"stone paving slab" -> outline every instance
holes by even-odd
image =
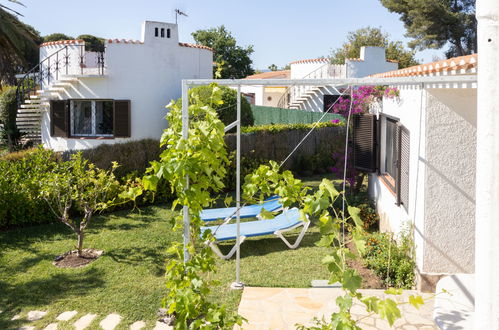
[[[83,316],[74,323],[75,329],[76,330],[82,330],[88,327],[97,316],[96,314],[87,314]]]
[[[247,319],[248,323],[243,324],[243,329],[295,329],[297,324],[311,326],[313,317],[328,319],[332,313],[338,311],[335,300],[338,296],[343,295],[343,290],[335,288],[271,288],[245,287],[238,310],[240,315]],[[408,304],[399,306],[403,317],[395,322],[393,328],[390,327],[387,321],[381,319],[375,315],[363,318],[359,325],[364,329],[416,329],[422,330],[437,329],[432,318],[433,300],[429,300],[418,310]],[[357,302],[352,308],[352,315],[358,319],[368,314],[363,304]],[[400,302],[408,300],[408,296],[412,294],[421,294],[412,290],[406,290],[402,296],[391,296],[389,297]],[[384,290],[359,290],[363,295],[385,297]],[[432,296],[423,294],[423,299]]]
[[[146,325],[147,324],[143,321],[136,321],[138,322],[134,322],[130,327],[130,330],[139,330],[145,327]]]
[[[27,315],[27,320],[30,321],[34,321],[39,320],[44,317],[47,313],[48,312],[42,311],[29,311]]]
[[[78,312],[76,311],[68,311],[61,313],[56,319],[56,320],[63,321],[68,321],[72,319]]]
[[[121,320],[121,316],[117,314],[109,314],[107,317],[102,320],[99,324],[102,329],[107,330],[114,330]]]
[[[154,328],[152,329],[155,330],[168,330],[173,329],[173,327],[168,325],[165,323],[157,321]]]
[[[58,323],[53,323],[49,324],[46,328],[45,326],[44,330],[57,330],[58,326]]]

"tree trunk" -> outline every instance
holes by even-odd
[[[77,254],[78,257],[82,257],[82,249],[83,245],[84,233],[80,231],[81,232],[77,234],[78,236]]]

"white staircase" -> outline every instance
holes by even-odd
[[[300,110],[316,111],[323,112],[323,96],[329,94],[338,94],[331,86],[319,86],[290,86],[278,102],[278,107]],[[346,78],[346,66],[327,63],[313,70],[313,71],[302,77],[302,79],[321,79]]]
[[[49,111],[50,100],[62,99],[64,95],[68,93],[66,89],[71,88],[73,83],[79,80],[75,78],[62,78],[59,80],[55,81],[49,86],[44,89],[39,89],[32,93],[26,96],[24,102],[19,107],[17,111],[16,124],[19,131],[23,134],[22,139],[25,141],[32,141],[35,143],[41,143],[41,122],[44,112]]]

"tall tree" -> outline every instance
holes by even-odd
[[[419,64],[415,57],[415,51],[406,50],[401,41],[389,41],[389,35],[385,33],[379,28],[365,27],[348,33],[346,42],[339,48],[332,51],[331,58],[331,62],[335,64],[344,64],[346,58],[358,58],[360,55],[360,50],[362,46],[369,46],[384,47],[386,51],[386,59],[398,61],[399,65],[399,68],[403,68]]]
[[[23,16],[7,6],[0,4],[0,88],[2,83],[15,84],[15,74],[23,71],[29,68],[32,63],[37,61],[38,53],[38,45],[41,41],[39,34],[35,29],[28,25],[21,22],[16,15]],[[21,4],[16,0],[8,0],[11,2]]]
[[[44,36],[43,37],[43,42],[50,42],[64,40],[71,40],[75,39],[71,36],[66,35],[62,33],[54,33]]]
[[[198,30],[192,33],[192,35],[195,41],[200,44],[214,49],[214,61],[221,70],[220,78],[235,78],[233,79],[243,78],[254,73],[250,56],[253,52],[253,46],[251,45],[244,47],[238,46],[236,40],[226,28],[222,25],[218,27],[205,30]]]
[[[431,48],[436,49],[440,49],[449,43],[450,45],[446,52],[447,57],[461,56],[476,52],[477,48],[477,22],[475,16],[475,0],[380,0],[383,5],[391,12],[401,14],[400,18],[404,23],[407,30],[407,36],[413,38],[410,44],[410,46],[420,50]]]

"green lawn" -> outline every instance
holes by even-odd
[[[107,314],[115,312],[124,317],[119,328],[124,329],[135,321],[144,320],[152,327],[162,297],[165,251],[171,241],[180,239],[180,233],[173,233],[167,220],[173,215],[168,206],[143,207],[140,212],[121,211],[95,218],[87,233],[85,247],[104,250],[104,254],[97,260],[83,268],[73,269],[59,269],[51,264],[56,256],[73,248],[77,241],[71,231],[61,224],[47,225],[0,232],[0,311],[0,329],[15,328],[25,323],[22,319],[17,321],[9,321],[16,314],[20,312],[24,318],[29,310],[48,310],[49,315],[33,324],[41,328],[53,321],[60,312],[74,310],[80,312],[73,320],[87,313],[95,313],[100,316],[94,320],[93,329]],[[242,245],[241,280],[250,286],[308,287],[312,279],[327,279],[327,272],[320,262],[326,251],[313,245],[319,238],[318,230],[312,226],[303,240],[300,249],[290,251],[280,239],[269,236],[257,239],[250,239]],[[213,299],[236,310],[241,291],[230,291],[229,286],[235,277],[235,260],[225,261],[219,260],[219,273],[214,275],[221,283],[220,287],[214,289]],[[224,253],[231,246],[221,246]]]

